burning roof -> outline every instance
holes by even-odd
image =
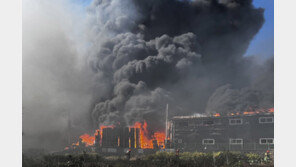
[[[220,114],[221,113],[209,114],[199,114],[188,116],[176,116],[171,119],[186,119],[197,118],[208,117],[212,117],[229,116],[240,116],[244,115],[244,116],[260,114],[273,114],[274,112],[274,108],[270,108],[268,109],[258,109],[256,110],[250,109],[246,111],[242,112],[231,112],[226,115]]]

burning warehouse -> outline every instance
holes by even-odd
[[[189,151],[229,151],[264,151],[273,149],[274,145],[274,116],[273,112],[246,112],[243,114],[231,114],[224,116],[217,114],[213,116],[207,116],[203,115],[195,116],[180,116],[174,117],[171,121],[171,134],[172,144],[174,148],[180,148]]]
[[[274,118],[273,109],[258,111],[254,111],[239,113],[232,113],[225,115],[216,114],[212,115],[202,115],[202,114],[190,116],[176,116],[168,120],[168,107],[167,105],[166,116],[166,132],[152,132],[147,129],[147,122],[142,123],[137,122],[132,126],[128,127],[114,126],[101,126],[93,136],[85,134],[80,137],[80,141],[73,145],[83,148],[92,148],[97,151],[105,153],[113,153],[118,154],[123,153],[126,149],[130,148],[134,150],[138,149],[138,153],[142,153],[146,150],[154,150],[165,149],[170,151],[176,149],[180,149],[184,151],[197,151],[201,152],[214,151],[246,151],[259,152],[273,149],[274,145]]]

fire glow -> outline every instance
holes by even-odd
[[[85,143],[86,146],[89,146],[94,145],[95,141],[95,135],[93,136],[88,135],[90,134],[84,134],[79,137],[81,138],[83,143]]]
[[[137,122],[132,126],[129,128],[139,128],[140,130],[140,144],[141,148],[146,149],[150,148],[151,150],[153,147],[153,140],[156,140],[158,145],[159,146],[163,146],[164,149],[165,147],[164,143],[165,139],[165,133],[163,132],[157,132],[153,133],[153,134],[149,139],[149,134],[147,128],[147,123],[148,122],[144,121],[144,124]]]
[[[274,108],[269,108],[271,109],[259,109],[254,111],[252,110],[243,112],[243,115],[250,115],[264,113],[274,113]]]
[[[231,113],[227,114],[228,116],[243,115],[252,115],[256,114],[269,113],[274,113],[274,108],[264,109],[259,109],[255,110],[250,108],[251,109],[247,109],[249,110],[243,112],[243,113],[238,112],[234,113]],[[216,113],[211,116],[217,117],[220,117],[221,115],[220,113]]]
[[[139,141],[138,146],[143,149],[153,149],[154,147],[153,141],[156,141],[158,146],[160,146],[163,148],[165,148],[165,143],[164,145],[165,137],[165,133],[160,131],[150,134],[149,133],[147,128],[148,126],[146,121],[143,122],[145,123],[137,122],[131,126],[129,126],[129,131],[131,128],[135,128],[139,129]],[[108,128],[115,128],[115,126],[113,125],[106,126],[104,125],[97,129],[93,135],[86,134],[86,133],[80,136],[81,141],[86,147],[91,146],[93,146],[95,143],[96,136],[100,135],[102,137],[103,135],[103,129]],[[73,143],[72,146],[79,146],[79,142],[75,143]],[[118,138],[118,145],[119,147],[120,139],[120,138]],[[100,141],[100,146],[102,143],[102,139]],[[129,146],[130,147],[131,147],[130,143]]]

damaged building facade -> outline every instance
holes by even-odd
[[[247,151],[254,152],[259,151],[273,150],[274,146],[274,113],[259,113],[261,114],[241,115],[235,115],[235,114],[227,116],[178,116],[171,119],[170,136],[173,148],[178,148],[187,151],[198,151],[202,152],[213,151]]]
[[[166,119],[166,132],[158,133],[154,133],[152,138],[147,138],[144,132],[149,132],[143,128],[143,124],[139,124],[139,126],[128,127],[114,126],[107,127],[99,129],[94,137],[94,143],[88,145],[80,138],[79,144],[73,146],[75,148],[65,151],[72,152],[70,151],[79,152],[83,151],[103,153],[105,155],[123,155],[129,149],[131,149],[133,154],[149,154],[160,150],[165,151],[173,152],[178,149],[185,152],[194,152],[229,151],[252,152],[263,152],[274,149],[274,112],[264,112],[250,113],[246,112],[242,114],[239,113],[220,116],[220,114],[210,115],[180,116],[176,116],[170,119]]]
[[[160,150],[164,148],[164,144],[165,138],[164,133],[154,132],[150,139],[146,137],[143,133],[147,132],[139,123],[140,127],[133,127],[111,126],[105,126],[97,130],[94,136],[90,136],[84,137],[86,135],[80,136],[79,142],[69,147],[63,152],[66,153],[75,153],[90,152],[94,152],[101,153],[105,155],[124,155],[127,151],[127,150],[131,149],[133,154],[148,154],[153,153]]]
[[[115,128],[105,128],[101,134],[100,133],[96,136],[95,137],[95,146],[100,147],[110,147],[114,148],[118,147],[125,148],[138,148],[140,147],[139,134],[139,129],[137,128],[132,128],[124,127],[126,128],[121,127],[117,127]]]

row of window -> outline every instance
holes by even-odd
[[[229,125],[242,125],[243,123],[243,119],[241,118],[231,118],[233,119],[229,119]],[[272,123],[274,122],[274,118],[272,117],[259,117],[259,123],[262,124],[268,123]],[[203,125],[210,125],[217,124],[221,124],[221,119],[220,122],[214,122],[214,120],[205,120],[201,123],[203,123]],[[179,126],[184,127],[188,127],[188,125],[189,125],[187,121],[183,122],[178,122]],[[192,126],[191,123],[190,125]]]
[[[259,140],[259,144],[274,144],[274,139],[272,138],[260,138]],[[243,143],[243,139],[242,139],[236,138],[238,139],[229,139],[229,144],[236,145],[242,145]],[[203,139],[202,142],[203,145],[213,145],[215,144],[215,140],[213,139]]]
[[[259,117],[259,123],[263,124],[266,123],[273,123],[274,121],[273,117]],[[234,119],[229,119],[229,124],[232,125],[239,125],[243,124],[243,122],[242,118],[232,118]]]

